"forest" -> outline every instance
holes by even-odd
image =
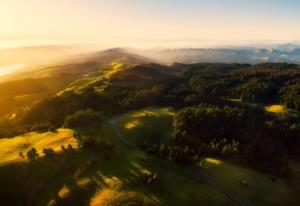
[[[300,135],[300,122],[298,116],[300,105],[300,73],[299,66],[291,64],[271,64],[248,65],[240,64],[194,64],[190,65],[178,64],[169,67],[155,64],[138,65],[128,70],[121,71],[110,78],[104,91],[100,93],[94,89],[103,82],[95,82],[80,92],[68,91],[60,95],[40,100],[29,108],[19,111],[19,118],[11,120],[3,117],[0,132],[2,137],[13,136],[32,131],[46,131],[50,128],[68,127],[72,128],[91,124],[126,112],[151,106],[176,108],[178,112],[174,119],[173,141],[168,145],[162,146],[171,150],[163,152],[174,155],[173,149],[186,151],[188,159],[208,155],[226,158],[230,157],[244,164],[249,164],[255,169],[280,175],[288,175],[288,167],[286,158],[299,158]],[[276,114],[265,111],[265,105],[284,105],[288,110],[281,114]],[[153,145],[148,145],[149,149],[153,152]],[[156,145],[158,151],[160,146]]]

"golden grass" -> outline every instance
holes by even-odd
[[[15,119],[17,115],[18,114],[14,113],[8,118],[11,119]]]
[[[109,65],[113,66],[113,70],[119,69],[124,65],[122,63],[114,62],[113,62]]]
[[[141,122],[137,120],[133,120],[133,121],[128,122],[123,126],[127,129],[131,129],[137,127],[140,123]]]
[[[159,116],[159,113],[157,112],[146,110],[145,111],[141,111],[137,112],[132,116],[134,117],[138,117],[136,118],[140,117],[153,116]]]
[[[117,191],[110,189],[104,189],[100,192],[93,198],[92,199],[90,203],[91,206],[99,206],[112,205],[112,202],[113,204],[115,198],[120,195]]]
[[[153,201],[151,199],[140,193],[135,191],[120,191],[112,189],[106,188],[97,193],[90,201],[90,206],[102,206],[123,205],[155,205]]]
[[[212,158],[206,157],[208,158],[204,158],[199,162],[201,163],[199,163],[202,168],[209,169],[214,168],[219,166],[223,163],[222,161],[218,159]]]
[[[109,71],[105,73],[102,77],[103,78],[109,78],[113,75],[117,73],[122,70],[123,65],[122,63],[114,62],[110,64],[112,66],[112,70]]]
[[[47,204],[47,206],[57,206],[57,203],[55,199],[51,199]]]
[[[132,129],[137,127],[141,125],[142,123],[142,118],[147,117],[159,117],[163,115],[166,116],[173,116],[176,114],[168,108],[166,108],[158,109],[149,108],[144,110],[131,113],[128,119],[123,125],[124,128],[127,129]]]
[[[223,162],[217,159],[211,158],[205,158],[205,161],[211,164],[218,165],[222,163]]]
[[[136,163],[132,163],[132,166],[141,174],[149,174],[150,172],[151,171],[143,167],[139,164]]]
[[[94,86],[95,91],[98,93],[102,93],[105,87],[104,86],[96,87],[93,84],[100,81],[105,82],[109,79],[114,75],[122,70],[127,66],[120,62],[125,61],[122,59],[116,59],[116,60],[108,65],[106,66],[109,66],[98,75],[100,76],[82,78],[71,83],[68,88],[65,89],[58,92],[57,93],[56,95],[59,96],[63,95],[65,92],[72,91],[79,93],[89,85]]]
[[[57,132],[51,132],[39,133],[33,132],[23,135],[11,138],[0,139],[0,164],[8,163],[12,162],[21,161],[26,161],[27,159],[26,157],[22,157],[18,154],[21,152],[26,156],[26,152],[34,147],[36,149],[40,156],[42,156],[42,150],[45,148],[52,148],[55,152],[59,152],[61,150],[61,146],[64,145],[65,147],[70,144],[75,148],[79,147],[78,146],[77,141],[72,134],[74,134],[73,130],[67,129],[58,129]]]
[[[283,105],[272,105],[268,106],[264,109],[266,109],[266,111],[273,113],[283,113],[287,110],[286,109]]]
[[[104,181],[110,188],[119,189],[122,187],[123,183],[119,178],[112,176],[114,177],[106,177],[105,176]]]
[[[123,181],[119,179],[120,178],[114,176],[108,177],[104,175],[100,172],[98,172],[98,175],[102,178],[103,182],[99,183],[99,184],[109,188],[118,190],[122,188],[123,184]],[[103,183],[104,181],[104,185]]]
[[[58,196],[62,199],[68,198],[70,196],[71,192],[72,191],[68,188],[69,187],[63,186],[58,193]]]
[[[295,203],[296,198],[294,198],[292,190],[297,192],[300,191],[287,185],[284,179],[278,178],[274,182],[269,175],[261,173],[250,168],[240,166],[233,163],[229,161],[225,161],[217,159],[209,158],[203,158],[199,164],[203,170],[207,173],[211,179],[219,184],[225,188],[229,188],[233,193],[241,198],[246,199],[250,201],[255,205],[299,205]],[[249,186],[248,188],[243,188],[240,183],[245,180]]]
[[[154,116],[167,115],[174,116],[175,114],[175,112],[174,112],[168,108],[162,108],[158,110],[153,109],[149,108],[151,109],[142,110],[144,111],[135,112],[133,115],[133,117],[137,117]]]
[[[243,101],[239,98],[229,98],[229,101],[236,102],[241,102]]]
[[[85,188],[92,183],[92,180],[88,178],[83,178],[77,181],[77,185],[81,188]]]

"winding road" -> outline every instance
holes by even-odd
[[[203,180],[209,185],[226,196],[233,201],[236,205],[243,206],[253,206],[255,205],[251,203],[246,200],[242,199],[238,197],[230,191],[226,189],[211,179],[203,170],[199,169],[197,172],[197,175],[198,179],[203,181]],[[119,123],[117,119],[115,118],[113,119],[112,119],[110,123],[114,126],[116,133],[118,137],[123,143],[127,145],[131,148],[137,150],[142,150],[139,148],[135,145],[131,143],[125,138],[122,135],[119,128]]]

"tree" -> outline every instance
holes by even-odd
[[[33,148],[26,153],[27,156],[30,161],[36,160],[39,156],[36,149],[34,148]]]
[[[43,152],[46,158],[50,158],[54,157],[55,153],[53,149],[51,148],[45,148],[44,147]]]

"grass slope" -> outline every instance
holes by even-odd
[[[282,105],[271,105],[269,106],[268,106],[265,108],[267,112],[281,114],[285,112],[286,110],[286,108]]]
[[[58,95],[62,94],[63,92],[70,91],[80,92],[89,86],[93,86],[94,87],[96,91],[101,92],[104,90],[108,83],[108,79],[112,76],[116,74],[120,71],[129,67],[133,65],[131,65],[123,64],[121,60],[118,61],[117,58],[116,60],[107,65],[102,65],[101,70],[96,72],[93,72],[83,75],[82,78],[76,80],[71,83],[63,90],[58,93]]]
[[[270,176],[258,172],[252,169],[242,167],[228,161],[210,158],[204,158],[200,165],[202,169],[204,169],[212,179],[241,198],[248,200],[256,205],[296,205],[300,204],[300,199],[295,195],[300,189],[298,185],[299,181],[297,181],[293,187],[288,185],[285,181],[278,179],[274,182]],[[148,108],[143,110],[128,113],[118,118],[122,135],[127,138],[131,142],[135,144],[140,144],[143,140],[158,142],[167,142],[170,137],[170,133],[172,129],[172,117],[176,113],[169,108]],[[246,189],[241,186],[240,181],[246,180],[249,187]],[[181,183],[188,186],[191,184],[188,180],[187,183]],[[179,170],[174,168],[173,172]],[[157,168],[159,166],[155,165],[153,167]],[[171,186],[176,188],[176,184]],[[294,173],[298,173],[296,169]],[[190,189],[184,188],[188,191]]]
[[[125,138],[128,138],[128,142],[129,141],[136,145],[140,145],[144,142],[153,143],[165,143],[169,141],[171,136],[172,126],[172,119],[175,113],[172,109],[168,108],[148,108],[138,111],[134,111],[126,114],[118,118],[119,125],[122,133]]]
[[[26,196],[29,202],[38,205],[117,205],[170,205],[174,206],[191,205],[235,205],[227,197],[213,188],[197,177],[193,166],[184,166],[146,154],[142,151],[130,148],[119,139],[114,126],[109,119],[98,126],[76,129],[81,135],[109,141],[116,146],[109,157],[105,157],[101,152],[79,151],[66,155],[62,158],[57,158],[49,164],[41,164],[37,162],[31,165],[32,170],[31,181],[37,183],[28,183],[27,179],[17,175],[22,170],[18,166],[0,167],[0,184],[15,188],[21,185],[31,188]],[[299,205],[297,201],[297,191],[289,187],[281,179],[274,182],[267,176],[250,169],[240,167],[229,162],[210,158],[205,158],[199,166],[207,172],[210,177],[224,187],[240,197],[249,200],[257,205]],[[120,133],[132,143],[139,144],[141,139],[153,137],[155,141],[162,139],[166,142],[170,137],[170,131],[172,127],[172,117],[174,113],[170,108],[148,108],[132,112],[113,118],[119,121]],[[30,133],[29,136],[34,136],[30,142],[39,149],[50,146],[54,148],[66,143],[72,134],[72,130],[59,130],[58,134],[52,133]],[[19,136],[11,142],[4,141],[6,145],[0,145],[1,149],[14,145],[9,151],[17,150],[11,157],[17,154],[20,149]],[[148,185],[145,179],[145,173],[154,172],[158,175],[158,184]],[[7,194],[13,197],[19,197],[23,190],[19,189]],[[240,187],[239,181],[246,180],[249,185],[247,189]],[[8,182],[3,176],[9,174],[15,178]],[[10,156],[9,152],[5,152],[0,155],[6,155]],[[4,193],[8,191],[7,187]]]
[[[103,194],[114,194],[116,197],[123,196],[123,193],[132,192],[137,193],[138,198],[147,196],[148,204],[156,203],[154,205],[198,205],[202,204],[207,205],[234,205],[229,199],[206,184],[194,178],[196,174],[188,167],[178,165],[173,162],[160,159],[146,154],[142,151],[130,148],[122,142],[116,134],[114,126],[108,121],[102,124],[100,128],[88,128],[77,130],[84,136],[91,136],[108,140],[112,142],[116,146],[114,156],[112,160],[102,165],[98,165],[90,171],[89,178],[95,180],[99,186],[98,192],[92,200],[92,203],[99,198],[107,199],[102,196]],[[142,118],[146,113],[152,112],[158,115],[162,114],[162,118],[170,112],[169,109],[157,109],[151,108],[144,110],[130,113],[118,118],[124,125],[133,120],[132,117],[136,117],[138,113]],[[159,183],[154,187],[147,185],[143,175],[148,172],[157,172],[159,179]],[[124,204],[121,198],[120,203],[117,197],[111,205],[120,205]],[[117,189],[108,183],[114,179],[118,181]],[[149,124],[149,118],[144,118]],[[141,200],[130,200],[134,202],[138,202]],[[139,118],[142,126],[143,120]],[[153,127],[157,124],[153,122]],[[124,127],[121,132],[125,131]],[[121,193],[116,194],[115,192]]]
[[[209,205],[213,206],[230,205],[234,205],[227,197],[215,190],[199,179],[194,179],[195,175],[193,171],[190,167],[182,166],[170,161],[160,159],[146,154],[142,151],[130,148],[121,141],[116,133],[114,125],[111,124],[111,120],[107,120],[97,127],[89,127],[76,130],[83,136],[89,136],[94,138],[107,140],[113,143],[115,148],[107,158],[101,151],[76,151],[64,153],[59,153],[54,159],[50,160],[42,158],[38,161],[27,164],[23,163],[14,164],[10,164],[0,167],[0,197],[4,205],[24,205],[24,199],[27,205],[70,205],[74,206],[85,205],[170,205],[178,206],[187,205]],[[148,172],[155,172],[158,176],[158,183],[153,185],[148,185],[144,174]],[[141,114],[151,112],[164,115],[169,110],[153,108],[139,111],[135,114]],[[115,118],[121,121],[127,122],[125,117],[132,115],[126,114]],[[8,181],[8,175],[14,178]],[[141,121],[146,120],[142,117]]]
[[[199,164],[209,175],[210,177],[224,187],[227,188],[239,196],[250,201],[256,205],[272,205],[277,206],[286,205],[295,206],[300,204],[300,198],[294,195],[296,191],[300,191],[299,184],[299,180],[292,186],[290,186],[284,181],[280,179],[272,180],[272,177],[258,172],[251,169],[242,167],[228,161],[223,161],[219,159],[211,158],[204,158]],[[241,181],[247,181],[248,188],[241,185]]]
[[[74,131],[67,129],[60,129],[56,132],[52,132],[40,133],[33,132],[23,135],[12,138],[4,139],[0,139],[0,164],[4,164],[27,160],[27,158],[22,158],[19,154],[21,151],[25,156],[27,151],[34,147],[41,156],[43,148],[51,148],[57,152],[61,149],[61,145],[65,145],[67,147],[70,143],[75,149],[77,146],[77,140],[73,137]]]
[[[78,130],[81,134],[110,141],[116,146],[114,157],[109,161],[104,164],[98,165],[91,169],[85,176],[97,183],[97,191],[93,196],[89,202],[93,205],[98,202],[104,205],[113,205],[122,204],[126,195],[132,197],[128,201],[135,202],[146,201],[145,205],[233,205],[234,203],[221,193],[209,186],[204,182],[200,181],[195,178],[194,167],[182,166],[169,161],[150,156],[141,151],[134,150],[123,143],[117,135],[115,129],[111,123],[111,120],[107,120],[98,128],[86,128]],[[210,158],[206,158],[201,163],[201,168],[205,170],[209,177],[222,186],[235,194],[240,198],[248,200],[256,205],[297,205],[297,188],[291,188],[283,181],[278,179],[274,183],[269,176],[262,174],[251,169],[238,166],[231,162]],[[170,131],[172,127],[172,117],[174,113],[170,108],[147,108],[142,110],[130,112],[115,118],[119,123],[120,131],[125,138],[129,141],[136,144],[140,143],[146,138],[154,137],[153,141],[161,141],[160,138],[164,138],[164,141],[168,141],[170,137]],[[149,172],[157,172],[159,179],[159,185],[156,187],[150,187],[143,180],[144,174]],[[246,179],[249,188],[243,188],[239,182]]]

